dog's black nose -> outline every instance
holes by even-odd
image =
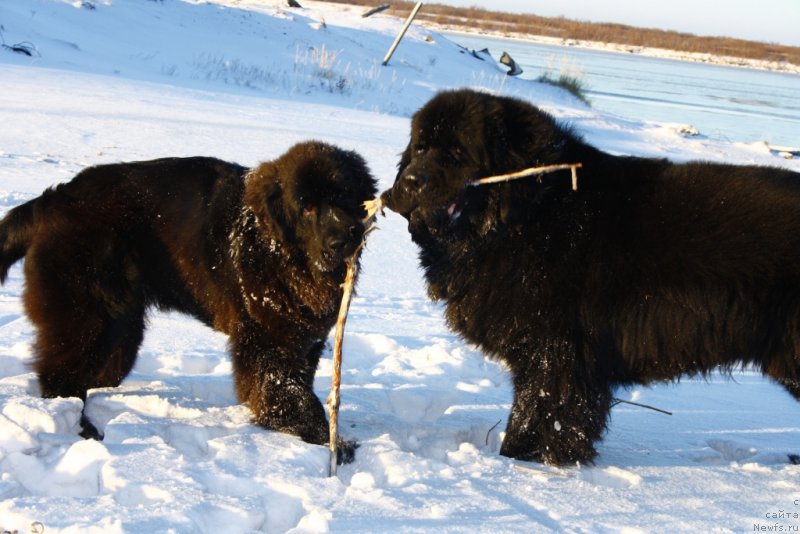
[[[342,249],[349,242],[346,238],[340,236],[334,237],[329,239],[327,243],[328,248],[333,251],[338,251]]]
[[[381,204],[389,208],[389,209],[393,209],[392,198],[392,189],[385,190],[380,196]]]
[[[413,193],[423,188],[428,181],[426,174],[416,173],[410,173],[405,175],[401,179],[400,184],[406,193]]]
[[[338,235],[329,237],[326,244],[330,250],[338,252],[345,248],[349,244],[356,242],[360,234],[360,227],[357,225],[351,225],[345,234]]]

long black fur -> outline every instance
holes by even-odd
[[[776,168],[703,163],[674,164],[666,160],[613,156],[597,150],[542,111],[520,100],[463,90],[438,94],[413,116],[410,143],[403,154],[394,186],[382,196],[387,206],[407,218],[412,238],[419,246],[430,297],[445,302],[448,325],[466,339],[510,366],[515,394],[501,455],[556,464],[593,461],[596,443],[605,431],[614,387],[673,379],[741,364],[754,365],[800,400],[800,174]],[[539,165],[581,162],[578,191],[572,191],[569,171],[495,185],[466,187],[475,179]]]
[[[345,259],[355,251],[365,231],[363,202],[375,196],[376,184],[360,155],[318,142],[307,142],[293,146],[286,154],[251,170],[236,164],[205,157],[175,158],[97,166],[82,171],[71,181],[47,190],[39,197],[11,210],[0,223],[0,279],[5,280],[11,265],[25,256],[24,307],[37,329],[34,364],[44,397],[78,397],[85,400],[89,388],[117,386],[132,369],[145,328],[146,311],[151,308],[182,311],[229,335],[237,397],[251,407],[257,425],[294,434],[311,443],[324,444],[329,436],[324,410],[311,386],[326,337],[336,320],[345,272]],[[82,436],[99,437],[100,433],[84,415]]]

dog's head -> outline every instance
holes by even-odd
[[[316,140],[295,145],[275,161],[263,163],[249,174],[246,185],[245,201],[254,212],[271,246],[278,245],[304,251],[310,268],[326,272],[333,271],[355,252],[364,236],[366,212],[362,204],[376,196],[376,184],[363,159],[357,154]]]
[[[412,119],[410,142],[401,157],[398,173],[393,187],[381,195],[384,205],[408,219],[412,236],[434,235],[446,230],[469,229],[486,232],[497,224],[507,222],[515,202],[520,202],[519,184],[504,184],[487,187],[469,187],[470,183],[479,178],[516,171],[530,166],[559,162],[563,146],[564,132],[549,115],[522,101],[468,90],[441,92],[415,113]]]

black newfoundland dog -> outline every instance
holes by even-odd
[[[309,443],[324,444],[329,438],[324,408],[312,389],[314,374],[328,334],[335,322],[342,293],[346,259],[356,251],[365,230],[363,202],[376,196],[376,184],[360,155],[315,141],[296,145],[279,158],[250,170],[236,164],[205,157],[175,158],[97,166],[82,171],[75,178],[10,211],[0,223],[0,277],[4,282],[10,266],[25,255],[25,309],[37,329],[35,367],[44,397],[85,397],[89,388],[117,386],[132,369],[143,334],[148,307],[186,312],[229,336],[238,398],[249,405],[257,425],[296,435]],[[82,436],[100,438],[100,433],[84,415]]]
[[[515,393],[501,455],[558,464],[592,461],[596,454],[594,444],[605,430],[614,388],[724,369],[740,363],[756,366],[800,400],[800,174],[774,168],[703,163],[674,164],[664,160],[611,156],[592,147],[538,108],[519,100],[463,90],[438,94],[413,116],[410,142],[400,161],[396,182],[381,198],[388,207],[405,217],[413,240],[418,244],[431,298],[445,301],[449,327],[510,366]],[[569,171],[494,185],[468,186],[475,179],[539,165],[582,162],[578,190],[573,192]]]

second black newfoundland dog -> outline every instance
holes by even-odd
[[[401,159],[395,184],[382,197],[385,205],[407,218],[412,239],[419,245],[430,297],[446,302],[446,320],[455,331],[510,366],[515,394],[501,455],[558,464],[592,461],[596,454],[594,444],[604,433],[615,387],[666,380],[744,363],[758,368],[800,400],[800,174],[776,168],[702,163],[675,164],[665,160],[613,156],[595,149],[538,108],[518,100],[461,90],[437,95],[413,116],[410,142]],[[582,162],[578,190],[573,192],[569,172],[470,188],[472,180],[540,165]]]
[[[328,431],[324,408],[312,389],[316,368],[328,334],[336,320],[345,272],[345,260],[357,250],[365,230],[363,202],[376,195],[376,184],[361,156],[320,142],[298,143],[280,158],[251,169],[203,156],[95,166],[13,210],[0,222],[0,279],[5,280],[10,266],[25,256],[25,309],[37,329],[34,364],[44,397],[85,397],[89,388],[117,386],[132,368],[143,336],[147,308],[182,311],[229,335],[237,397],[250,406],[256,423],[266,428],[291,433],[313,444],[327,443]],[[97,429],[83,416],[83,437],[101,437]]]

